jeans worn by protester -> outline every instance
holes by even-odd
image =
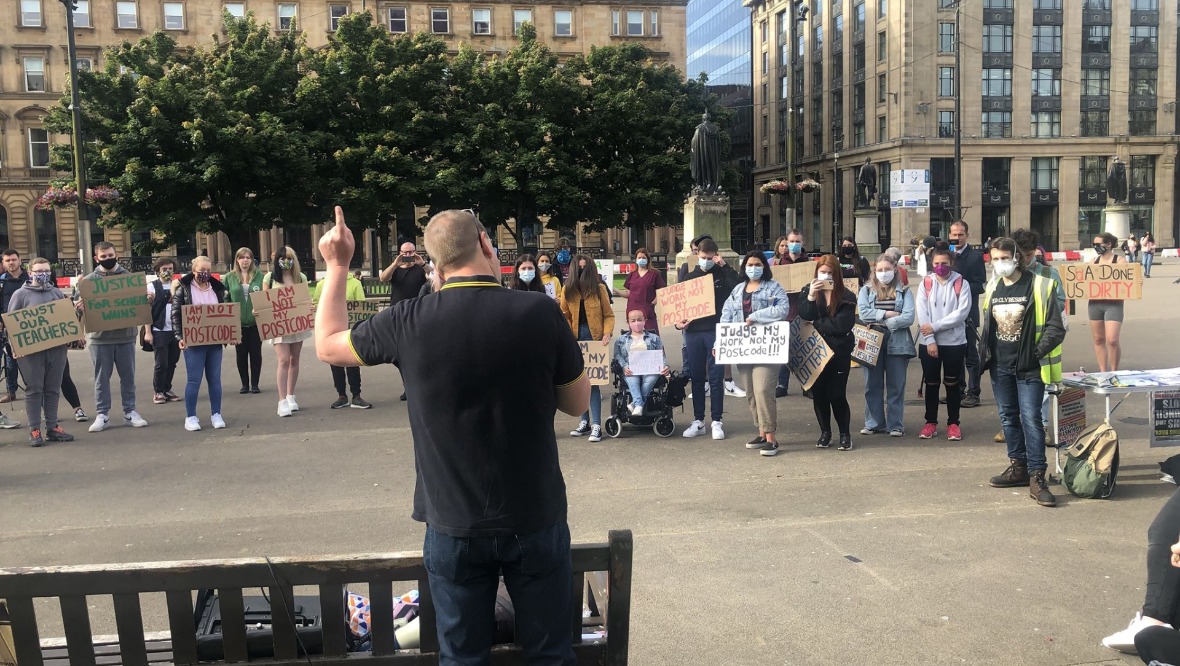
[[[646,399],[660,378],[658,375],[636,375],[624,376],[624,380],[632,398],[632,404],[637,407],[641,407],[646,403]],[[630,364],[630,355],[636,342],[631,333],[622,334],[615,342],[613,361],[625,370]],[[641,342],[645,351],[663,351],[663,343],[661,337],[656,333],[645,329]]]
[[[185,393],[186,418],[193,419],[197,418],[196,407],[202,377],[204,377],[208,386],[214,428],[225,427],[221,417],[222,397],[221,369],[223,354],[223,344],[201,345],[192,344],[186,341],[184,352],[187,377]],[[173,291],[172,326],[183,341],[187,333],[183,327],[181,313],[183,306],[193,304],[209,305],[226,302],[227,288],[218,280],[210,276],[208,280],[209,288],[203,288],[192,273],[181,277]]]
[[[860,319],[866,324],[882,326],[887,330],[885,346],[881,351],[876,367],[863,366],[865,381],[865,430],[876,432],[885,431],[900,433],[904,431],[904,406],[906,382],[909,360],[915,356],[914,340],[910,329],[915,319],[915,303],[913,291],[906,285],[898,283],[892,299],[880,297],[870,281],[859,291],[857,308]],[[887,316],[891,312],[898,312],[897,316]]]

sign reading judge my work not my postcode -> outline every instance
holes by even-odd
[[[147,281],[145,273],[126,273],[105,277],[85,278],[78,281],[77,286],[84,305],[84,322],[86,331],[92,333],[138,326],[151,323],[151,311],[146,288]]]

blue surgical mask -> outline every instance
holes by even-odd
[[[799,254],[802,250],[802,242],[788,242],[788,248],[789,252],[793,254]]]
[[[647,258],[641,257],[636,260],[637,265],[640,267],[647,267],[649,262]]]
[[[519,277],[522,281],[526,283],[530,283],[534,280],[535,276],[535,270],[521,270],[519,273]]]
[[[709,271],[714,267],[715,263],[712,259],[708,259],[700,258],[698,261],[698,265],[702,271]]]
[[[757,280],[761,279],[764,270],[762,266],[747,266],[745,269],[745,273],[748,279],[753,280]]]

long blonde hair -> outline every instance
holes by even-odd
[[[897,269],[897,258],[890,252],[886,251],[879,255],[874,263],[870,272],[870,285],[878,299],[882,299],[887,300],[896,298],[897,288],[900,282],[900,273]],[[881,283],[877,278],[876,265],[882,261],[891,264],[894,270],[894,276],[892,282],[888,284]]]
[[[251,249],[247,247],[241,247],[235,252],[233,271],[239,278],[243,284],[251,284],[258,271],[254,260],[255,256]],[[246,255],[250,255],[251,261],[250,268],[243,279],[239,262],[239,260]]]

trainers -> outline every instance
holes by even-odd
[[[837,449],[841,451],[848,451],[853,449],[853,445],[850,433],[841,433]]]
[[[643,412],[643,405],[633,405],[631,408],[631,415],[635,417],[642,416]]]
[[[859,431],[861,435],[870,435],[883,433],[885,431],[881,430],[872,429],[865,427]]]
[[[296,412],[300,411],[300,407],[296,400],[294,395],[288,395],[286,399],[291,412]]]
[[[1004,432],[1000,431],[993,437],[993,441],[997,443],[1006,443],[1006,438]]]
[[[1046,470],[1038,470],[1032,473],[1029,483],[1030,493],[1030,497],[1036,501],[1038,505],[1046,507],[1056,507],[1056,499],[1052,492],[1047,488],[1046,474]]]
[[[777,455],[779,448],[777,442],[766,442],[761,448],[760,455],[762,456],[771,457]]]
[[[745,391],[739,387],[732,381],[725,381],[725,394],[732,397],[743,398],[747,395]]]
[[[683,433],[683,437],[690,438],[700,436],[705,433],[705,427],[702,421],[698,420],[694,420],[690,425]]]
[[[153,394],[153,404],[165,404],[168,400],[164,393],[158,392]]]
[[[344,396],[340,396],[337,400],[330,404],[330,409],[340,409],[344,408],[349,407],[350,403],[348,398]]]
[[[826,449],[830,447],[832,433],[829,431],[821,431],[821,435],[816,442],[816,447],[822,449]]]
[[[904,431],[900,429],[894,429],[889,432],[890,437],[904,437]]]
[[[67,442],[74,441],[74,436],[67,433],[59,426],[55,426],[55,427],[44,432],[45,441],[54,442]]]
[[[88,417],[85,411],[80,407],[74,411],[74,417],[77,422],[84,422],[88,420]]]
[[[101,413],[96,416],[94,421],[88,429],[89,432],[94,433],[100,432],[106,429],[109,424],[109,416]]]
[[[602,439],[601,427],[598,425],[594,425],[591,427],[590,434],[587,441],[591,442],[600,442]]]
[[[1134,641],[1135,636],[1141,631],[1152,626],[1162,626],[1171,629],[1171,624],[1162,624],[1142,616],[1141,612],[1137,612],[1127,628],[1104,638],[1101,643],[1106,647],[1127,654],[1138,654]]]
[[[21,423],[14,420],[6,416],[7,415],[0,414],[0,428],[7,429],[14,429],[20,427]]]
[[[725,439],[725,433],[723,429],[723,425],[721,421],[713,421],[711,431],[712,429],[712,438],[715,440],[721,440]]]
[[[959,425],[954,424],[952,425],[948,425],[947,430],[947,439],[951,441],[960,441],[962,438],[961,431]]]
[[[1001,474],[990,479],[989,484],[993,487],[1001,488],[1018,487],[1029,483],[1030,478],[1028,473],[1026,461],[1013,459],[1010,459],[1010,465]]]
[[[932,423],[926,423],[918,435],[919,439],[931,439],[937,435],[937,425]]]
[[[292,411],[288,402],[286,399],[278,401],[277,413],[279,417],[288,417],[292,415]]]
[[[124,419],[126,424],[138,428],[149,426],[148,422],[139,415],[137,411],[133,410],[125,414]]]
[[[581,420],[576,428],[572,431],[570,433],[571,436],[583,436],[589,432],[589,423],[585,420]]]
[[[359,396],[356,396],[351,399],[350,407],[354,409],[368,409],[372,408],[372,404],[368,402]]]
[[[32,447],[41,447],[44,443],[41,429],[30,429],[29,444]]]
[[[760,435],[746,443],[746,449],[760,449],[768,442],[765,438]]]
[[[222,429],[226,427],[226,424],[221,414],[215,413],[211,415],[211,424],[214,429]]]
[[[172,391],[166,391],[164,394],[168,402],[178,402],[183,399]]]
[[[789,391],[788,387],[779,385],[781,386],[776,386],[775,393],[775,397],[778,398],[786,397],[789,395]]]
[[[186,417],[184,425],[185,430],[191,432],[200,431],[202,427],[197,416],[189,416],[191,417]]]
[[[976,408],[980,406],[980,400],[978,396],[971,395],[967,395],[962,398],[961,403],[961,408]]]

